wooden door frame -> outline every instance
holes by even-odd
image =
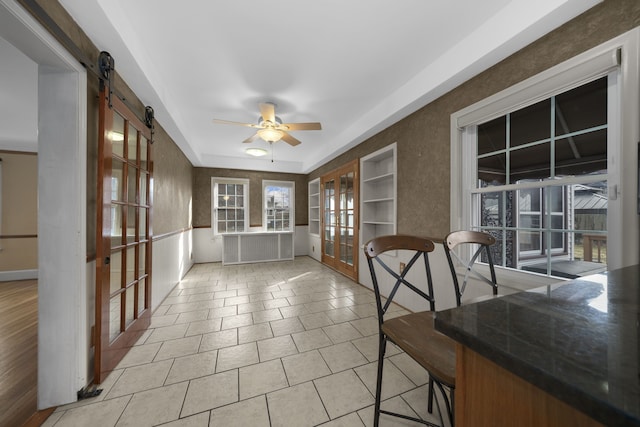
[[[357,282],[359,275],[359,225],[360,221],[359,188],[359,168],[360,160],[357,158],[327,173],[323,174],[320,178],[320,196],[321,200],[320,207],[320,221],[321,259],[322,263],[336,270]],[[335,248],[335,253],[337,255],[332,258],[332,262],[327,262],[325,255],[325,241],[324,237],[325,215],[324,209],[325,201],[324,197],[325,183],[327,179],[337,178],[336,183],[338,191],[333,194],[339,195],[339,177],[350,172],[354,172],[354,226],[353,267],[345,267],[339,260],[340,249],[339,246],[339,235],[336,233],[338,243]],[[337,210],[339,210],[339,198],[336,203]]]
[[[111,200],[112,155],[111,144],[101,143],[102,139],[111,140],[109,131],[113,126],[113,113],[106,114],[107,111],[116,111],[148,138],[149,146],[147,153],[148,171],[150,178],[153,172],[153,160],[151,151],[152,133],[119,97],[111,96],[110,100],[107,95],[109,88],[105,86],[100,92],[99,123],[98,166],[96,262],[95,326],[94,337],[94,383],[101,383],[109,372],[113,370],[128,351],[138,340],[149,327],[151,318],[151,302],[152,286],[151,277],[152,235],[151,216],[152,196],[152,177],[147,185],[149,212],[147,219],[148,232],[146,244],[145,269],[148,273],[146,281],[145,310],[139,314],[136,306],[134,319],[117,338],[111,341],[109,336],[110,318],[110,287],[103,284],[110,282],[111,230],[110,222],[111,214],[111,203],[105,205],[104,200]],[[137,275],[139,258],[135,257],[135,270]],[[136,180],[136,195],[139,191],[140,180]],[[123,316],[125,307],[121,306],[121,316]],[[109,102],[114,106],[109,108]]]

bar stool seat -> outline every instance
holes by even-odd
[[[455,387],[455,343],[449,338],[434,329],[434,321],[435,313],[430,311],[424,311],[386,320],[382,326],[383,333],[393,342],[430,373],[432,377],[448,387]]]

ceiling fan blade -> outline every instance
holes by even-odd
[[[289,134],[285,132],[281,139],[286,142],[292,146],[295,146],[300,144],[302,142],[300,141]]]
[[[311,122],[309,123],[285,123],[280,125],[280,127],[284,128],[287,130],[321,130],[321,124],[317,122]]]
[[[275,114],[275,104],[271,103],[260,103],[259,106],[261,116],[263,121],[269,121],[273,123],[276,123]]]
[[[213,119],[214,124],[215,123],[222,124],[229,124],[243,126],[255,128],[260,128],[260,126],[256,124],[246,123],[231,121],[217,119]]]
[[[257,133],[244,140],[243,143],[250,143],[254,141],[259,138],[259,135]]]

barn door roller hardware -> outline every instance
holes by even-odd
[[[113,74],[115,70],[115,62],[113,58],[109,53],[105,51],[101,51],[99,55],[98,62],[98,66],[100,77],[101,85],[107,84],[109,90],[108,94],[108,98],[109,108],[113,107],[112,106],[111,98],[113,91]]]

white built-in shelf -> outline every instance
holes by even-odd
[[[360,159],[361,184],[360,188],[361,200],[361,242],[364,244],[373,238],[383,235],[396,234],[397,198],[397,176],[396,153],[396,144],[394,143]]]
[[[315,235],[319,235],[320,229],[320,181],[318,177],[308,183],[308,217],[309,233]]]
[[[366,179],[363,180],[363,182],[368,183],[373,183],[386,180],[391,180],[395,177],[395,173],[384,173],[386,174],[376,176]]]

